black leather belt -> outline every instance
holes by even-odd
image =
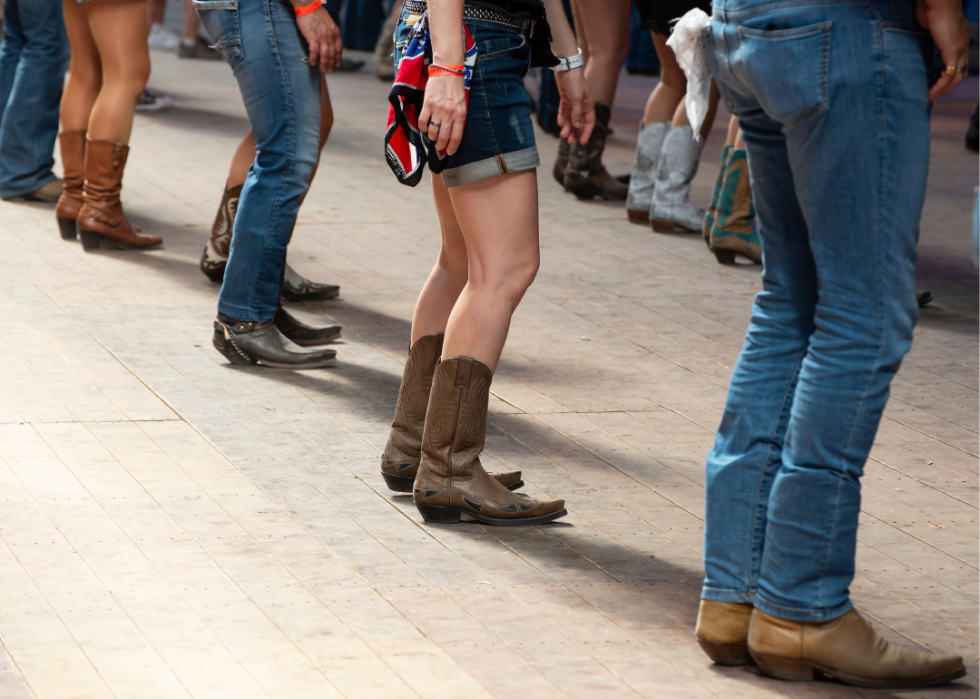
[[[466,4],[463,9],[463,19],[489,22],[503,25],[524,31],[529,30],[533,23],[532,19],[517,19],[502,12],[498,12],[482,6],[475,6]],[[406,0],[405,7],[410,14],[421,15],[427,11],[427,3],[423,0]]]

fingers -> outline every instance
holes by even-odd
[[[319,42],[314,39],[309,41],[309,48],[310,50],[309,63],[312,68],[319,64],[320,46]]]
[[[956,82],[954,82],[958,76],[952,76],[943,74],[937,82],[933,85],[928,94],[929,101],[934,101],[947,93],[955,86]]]
[[[596,124],[596,120],[594,104],[588,103],[583,110],[584,123],[579,140],[580,143],[586,143],[590,138]]]
[[[586,141],[581,138],[581,130],[583,126],[583,117],[582,104],[580,100],[576,100],[571,104],[570,113],[571,135],[575,137],[575,140],[582,144]]]

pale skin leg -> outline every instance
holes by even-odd
[[[64,3],[66,26],[72,45],[71,75],[62,100],[62,121],[64,130],[87,129],[90,140],[106,140],[126,144],[130,138],[137,99],[145,87],[150,71],[147,35],[146,7],[141,0],[103,0],[81,4],[68,0]]]
[[[585,77],[596,102],[612,107],[620,71],[626,60],[629,49],[629,27],[631,8],[630,0],[573,0],[573,11],[583,53],[587,55]]]
[[[233,157],[229,173],[226,187],[230,189],[236,186],[243,185],[247,177],[249,169],[255,160],[257,146],[251,128],[240,143]],[[324,77],[322,81],[321,116],[319,144],[321,150],[324,146],[332,128],[334,117],[328,88]]]
[[[193,0],[183,0],[183,38],[185,42],[196,41],[198,37],[198,30],[200,21],[192,3]]]
[[[420,296],[413,321],[412,341],[445,330],[443,357],[472,357],[495,371],[508,333],[512,315],[535,276],[539,266],[537,182],[535,170],[530,170],[488,178],[468,185],[446,189],[440,184],[434,186],[443,239],[440,256]]]
[[[672,49],[666,44],[667,36],[651,32],[655,48],[661,67],[660,81],[651,94],[646,105],[644,115],[644,124],[660,121],[671,121],[672,127],[689,125],[684,102],[687,86],[687,80],[677,61]],[[700,131],[701,138],[706,138],[713,124],[720,95],[713,80],[709,97],[709,107]]]

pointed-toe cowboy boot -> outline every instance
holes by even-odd
[[[695,633],[699,645],[714,663],[722,665],[744,665],[752,662],[747,643],[750,621],[753,608],[751,604],[728,603],[701,599]]]
[[[737,253],[756,263],[761,263],[763,251],[761,240],[755,226],[755,214],[745,149],[731,151],[724,182],[720,190],[714,213],[714,224],[710,232],[709,246],[720,264],[733,264]]]
[[[83,193],[85,170],[85,158],[86,130],[76,130],[59,133],[59,142],[64,175],[63,180],[63,189],[56,208],[56,215],[61,237],[67,240],[75,240],[77,236],[77,218],[84,202]]]
[[[664,140],[657,169],[657,177],[650,210],[650,219],[653,230],[657,232],[669,232],[678,227],[691,232],[701,232],[703,227],[704,211],[693,204],[690,200],[691,183],[697,172],[700,155],[704,145],[704,139],[695,140],[693,130],[689,125],[671,128]]]
[[[577,144],[570,146],[568,166],[564,171],[563,182],[564,188],[582,200],[589,200],[598,197],[602,199],[623,201],[627,198],[628,186],[611,175],[602,163],[602,157],[607,139],[610,132],[609,123],[611,116],[610,109],[604,105],[596,103],[595,107],[596,123],[589,141],[584,144]]]
[[[204,248],[200,262],[200,269],[212,282],[222,283],[228,258],[233,231],[234,222],[243,185],[238,185],[224,190],[209,239]]]
[[[411,493],[421,458],[421,446],[427,409],[435,368],[441,355],[444,334],[421,337],[411,348],[406,362],[388,442],[382,455],[382,476],[390,489],[397,492]],[[520,471],[509,471],[489,474],[509,490],[514,490],[524,485]]]
[[[84,202],[77,219],[78,233],[84,250],[89,252],[100,248],[109,249],[145,249],[158,246],[163,242],[159,236],[141,234],[138,228],[132,227],[124,214],[120,199],[122,180],[130,148],[124,144],[98,140],[87,140],[85,162]]]
[[[670,121],[641,124],[636,147],[633,168],[629,182],[626,204],[628,219],[631,223],[646,225],[649,221],[649,211],[654,192],[658,162],[664,139],[670,127]]]
[[[567,514],[563,500],[546,499],[540,500],[508,490],[484,470],[479,460],[485,441],[489,395],[492,373],[487,366],[471,358],[457,357],[440,362],[435,371],[427,411],[422,443],[422,459],[414,482],[413,499],[425,522],[453,524],[463,520],[502,526],[534,525],[549,522]]]
[[[733,145],[725,145],[721,154],[719,171],[708,208],[703,219],[702,228],[703,239],[710,250],[711,246],[711,233],[716,223],[716,219],[718,204],[722,189],[730,163]]]
[[[749,650],[763,672],[778,679],[793,681],[811,681],[816,673],[835,678],[845,683],[864,688],[916,688],[940,685],[964,676],[966,671],[961,657],[922,653],[902,648],[883,639],[855,609],[833,620],[819,623],[794,621],[775,617],[756,609],[752,613],[748,639]]]

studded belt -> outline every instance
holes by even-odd
[[[463,10],[463,19],[489,22],[503,25],[524,31],[529,30],[534,20],[527,19],[523,20],[517,19],[502,12],[498,12],[484,7],[465,4]],[[427,11],[427,3],[423,0],[406,0],[405,7],[409,14],[420,15]]]

